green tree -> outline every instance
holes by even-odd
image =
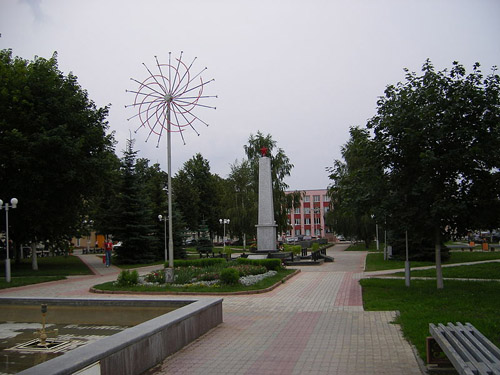
[[[382,213],[379,205],[380,197],[383,193],[384,179],[383,169],[377,161],[376,144],[371,140],[368,130],[353,126],[350,130],[350,139],[341,149],[342,156],[344,161],[335,161],[334,166],[327,169],[330,173],[330,178],[333,182],[329,189],[329,193],[333,210],[329,211],[326,219],[328,224],[334,231],[347,237],[363,240],[367,248],[375,233],[375,222],[371,217],[376,215],[379,219]]]
[[[158,215],[162,215],[162,219],[168,217],[167,186],[167,173],[161,170],[158,162],[149,167],[149,159],[141,158],[136,161],[135,169],[141,183],[142,188],[151,216],[150,220],[154,223],[154,229],[152,233],[152,240],[151,245],[154,252],[156,260],[160,260],[165,259],[165,222],[158,219]],[[176,208],[174,203],[172,215],[173,215],[173,227],[174,259],[181,259],[186,257],[185,251],[182,246],[183,232],[186,226],[179,211]],[[167,244],[168,242],[168,232],[167,234]]]
[[[253,175],[253,182],[251,185],[252,189],[258,194],[258,170],[259,158],[261,154],[261,149],[265,147],[268,151],[268,155],[271,159],[271,169],[273,188],[273,195],[275,215],[275,219],[277,226],[277,233],[285,233],[289,226],[287,214],[287,210],[300,202],[301,192],[296,192],[289,194],[284,193],[289,187],[283,180],[288,176],[290,176],[293,166],[282,148],[277,148],[277,142],[273,140],[271,134],[265,135],[259,131],[255,136],[251,134],[248,140],[248,144],[244,146],[249,165]],[[253,221],[257,224],[257,215]],[[253,212],[257,213],[257,208]]]
[[[209,162],[199,153],[183,164],[183,168],[177,173],[172,182],[173,188],[173,196],[176,204],[183,216],[188,229],[196,232],[204,220],[211,234],[217,232],[219,224],[218,219],[220,203],[216,188],[216,177],[211,174]]]
[[[109,160],[114,152],[112,135],[106,135],[108,107],[97,108],[77,82],[77,77],[71,74],[65,75],[58,69],[56,53],[49,59],[37,57],[31,62],[18,57],[12,58],[12,50],[1,50],[0,55],[0,162],[0,195],[5,201],[15,196],[19,201],[19,206],[10,214],[11,238],[19,244],[31,241],[36,242],[48,240],[54,242],[72,236],[81,225],[81,220],[88,212],[88,203],[101,192],[103,183],[101,176],[108,173]]]
[[[137,172],[135,163],[137,151],[133,150],[133,140],[129,139],[127,145],[122,162],[122,178],[118,195],[112,211],[112,223],[111,228],[114,239],[122,242],[122,246],[116,248],[116,259],[118,263],[123,264],[148,263],[155,261],[158,255],[154,249],[154,232],[153,215],[151,212],[150,205],[142,187],[141,177]]]
[[[455,61],[450,71],[436,71],[428,59],[422,67],[423,74],[419,76],[406,70],[406,82],[388,86],[385,91],[385,96],[379,99],[377,114],[368,122],[368,127],[374,131],[374,140],[378,144],[383,167],[387,171],[390,190],[387,199],[390,203],[392,220],[408,230],[433,238],[437,273],[437,288],[443,288],[441,265],[441,247],[445,237],[478,223],[470,212],[479,207],[477,202],[498,202],[499,193],[500,143],[500,78],[494,72],[484,79],[477,62],[473,67],[472,73],[466,74],[465,68]],[[498,211],[488,219],[498,224]],[[484,184],[492,187],[490,192],[480,188]]]
[[[256,229],[257,207],[256,203],[258,200],[257,192],[255,189],[253,172],[250,167],[248,160],[244,160],[240,163],[237,161],[231,165],[231,171],[227,180],[226,192],[224,196],[223,204],[225,208],[224,218],[231,218],[230,226],[231,231],[246,243],[246,239],[255,237],[256,233]]]

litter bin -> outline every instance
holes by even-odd
[[[488,241],[483,241],[482,246],[482,250],[484,251],[488,251],[489,247],[488,243],[486,242]]]

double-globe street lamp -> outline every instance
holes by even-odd
[[[223,252],[225,255],[225,246],[226,242],[225,237],[225,225],[230,223],[230,219],[219,219],[219,222],[222,226],[223,224]]]
[[[13,197],[10,201],[10,206],[8,202],[4,203],[0,198],[0,210],[5,208],[6,214],[6,253],[5,268],[5,272],[6,282],[10,282],[11,280],[11,270],[10,266],[9,247],[9,231],[8,214],[9,208],[16,208],[18,203],[18,199],[14,198]]]

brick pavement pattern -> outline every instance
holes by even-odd
[[[266,294],[224,297],[223,309],[225,322],[204,336],[168,358],[149,373],[154,375],[175,374],[263,374],[324,374],[359,375],[378,374],[398,375],[422,374],[410,344],[402,336],[399,326],[391,323],[396,319],[396,312],[365,312],[362,307],[361,288],[358,281],[362,274],[365,253],[343,251],[346,246],[338,245],[327,252],[335,258],[335,262],[317,266],[301,267],[302,272],[278,288]]]
[[[410,344],[403,338],[399,326],[391,323],[396,319],[396,312],[365,312],[362,307],[361,288],[358,281],[363,276],[364,252],[345,252],[346,245],[337,245],[326,252],[335,258],[335,262],[318,266],[300,267],[301,273],[272,291],[262,294],[224,297],[223,308],[224,322],[202,337],[166,359],[159,365],[147,372],[151,375],[180,374],[253,374],[320,374],[361,375],[376,374],[401,375],[422,374]],[[100,258],[93,255],[79,255],[91,267],[95,276],[77,276],[61,281],[1,290],[0,297],[65,297],[106,298],[103,294],[88,293],[89,286],[116,279],[119,271],[116,267],[105,268]],[[138,298],[138,296],[114,295],[108,298]],[[149,295],[145,297],[163,299],[171,297]],[[142,268],[143,273],[159,267]]]

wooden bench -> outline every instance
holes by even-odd
[[[469,323],[464,324],[459,323],[453,324],[449,322],[446,326],[442,324],[435,325],[429,323],[429,331],[435,341],[446,355],[459,374],[464,375],[487,375],[500,374],[500,350],[474,327]],[[433,363],[429,359],[429,339],[427,343],[428,362]]]

